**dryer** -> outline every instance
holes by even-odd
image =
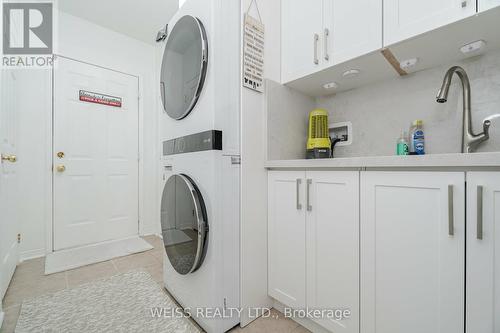
[[[160,136],[163,141],[209,130],[218,130],[224,133],[223,151],[227,154],[239,154],[240,130],[239,121],[241,76],[240,51],[240,35],[241,31],[240,20],[240,2],[232,0],[187,0],[167,25],[166,38],[162,43],[159,56],[161,60],[158,65],[160,72],[159,92],[160,118]]]
[[[238,312],[234,310],[240,307],[239,290],[239,180],[240,174],[238,158],[223,155],[222,146],[222,131],[208,131],[166,141],[163,144],[163,188],[161,192],[161,217],[162,235],[165,247],[164,262],[164,283],[166,288],[178,302],[204,330],[210,333],[219,333],[227,331],[239,323]]]

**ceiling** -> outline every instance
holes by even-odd
[[[155,42],[156,33],[165,26],[178,9],[180,0],[86,0],[64,0],[58,2],[58,8],[62,11],[95,23],[99,25],[142,41],[152,44]]]

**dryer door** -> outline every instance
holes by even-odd
[[[208,43],[206,33],[203,25],[200,20],[192,16],[186,15],[181,18],[174,26],[169,34],[164,52],[160,77],[160,86],[162,102],[166,113],[172,118],[178,120],[182,119],[190,113],[196,104],[201,93],[205,79],[208,63]]]
[[[202,264],[206,250],[208,226],[206,208],[201,194],[198,188],[192,179],[185,175],[180,174],[170,176],[166,183],[163,192],[161,204],[161,220],[163,240],[167,255],[174,269],[180,274],[185,275],[196,271]]]

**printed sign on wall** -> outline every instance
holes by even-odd
[[[252,17],[247,12],[245,15],[244,29],[243,54],[243,86],[255,90],[259,92],[263,92],[264,59],[264,25],[258,20]]]
[[[98,104],[115,107],[121,108],[122,106],[122,98],[107,95],[81,90],[79,92],[79,100],[83,102],[86,102]]]

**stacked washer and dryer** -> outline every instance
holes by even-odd
[[[240,210],[240,164],[240,1],[228,0],[187,0],[168,24],[161,65],[160,82],[162,113],[160,119],[160,130],[162,151],[161,166],[161,227],[165,247],[164,272],[164,283],[167,290],[204,330],[210,333],[225,332],[239,323],[238,313],[232,310],[240,307],[239,242]]]

